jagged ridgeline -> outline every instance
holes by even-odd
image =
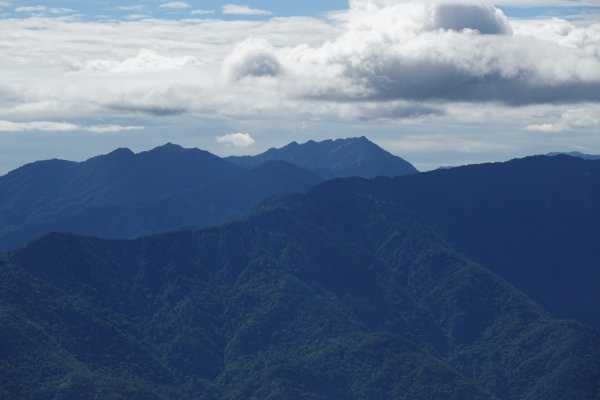
[[[0,178],[0,249],[13,249],[31,240],[53,231],[71,232],[108,238],[126,238],[193,227],[204,227],[232,221],[242,216],[265,197],[295,192],[304,192],[326,179],[345,176],[392,176],[416,172],[413,166],[400,158],[392,155],[364,138],[356,138],[286,146],[279,150],[273,149],[262,155],[240,161],[233,158],[225,160],[205,151],[168,144],[149,151],[136,154],[127,149],[119,149],[107,155],[99,156],[81,163],[58,160],[31,163]],[[290,147],[294,147],[293,157],[288,157]],[[307,164],[318,167],[313,170]]]

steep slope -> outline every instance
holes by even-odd
[[[347,186],[337,187],[337,181],[320,186],[307,194],[265,206],[265,211],[244,221],[214,229],[161,235],[130,241],[111,241],[53,234],[3,259],[0,271],[1,331],[0,391],[6,399],[64,399],[84,397],[171,399],[283,399],[493,399],[518,400],[590,399],[597,398],[600,379],[600,332],[572,323],[552,320],[537,304],[488,271],[451,249],[440,234],[419,216],[377,194]]]
[[[499,163],[468,166],[391,179],[378,179],[371,181],[340,181],[330,183],[337,190],[350,190],[377,194],[418,212],[437,225],[447,236],[450,242],[471,258],[481,263],[540,303],[554,315],[563,318],[571,318],[600,327],[600,202],[600,161],[589,161],[566,156],[547,157],[539,156]]]
[[[395,156],[384,150],[364,137],[347,139],[327,140],[320,142],[311,141],[301,144],[295,142],[278,149],[272,148],[261,154],[254,156],[230,157],[226,160],[243,165],[254,165],[269,160],[279,160],[288,162],[313,171],[325,179],[355,176],[369,178],[380,176],[395,176],[411,174],[418,172],[411,164],[399,157]]]
[[[10,249],[48,232],[62,231],[121,238],[176,229],[191,226],[205,226],[233,220],[247,212],[255,203],[271,195],[308,190],[321,181],[319,177],[298,167],[281,162],[275,166],[259,165],[251,168],[235,165],[207,152],[196,149],[185,149],[173,144],[168,144],[149,151],[136,154],[127,149],[119,149],[107,155],[96,157],[82,163],[54,160],[34,163],[13,171],[0,179],[0,249]]]

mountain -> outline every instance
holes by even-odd
[[[262,210],[240,222],[205,230],[164,234],[127,241],[97,239],[54,233],[0,259],[0,393],[4,399],[51,399],[100,398],[123,399],[450,399],[557,400],[598,398],[600,377],[600,331],[573,322],[554,320],[540,306],[504,280],[454,250],[437,228],[384,193],[383,186],[392,194],[399,186],[400,179],[370,181],[354,179],[324,183],[306,194],[262,204]]]
[[[327,140],[319,142],[311,141],[301,144],[294,142],[278,149],[272,148],[261,154],[255,156],[227,157],[229,161],[244,165],[255,165],[264,161],[275,160],[285,161],[310,170],[319,175],[324,179],[355,176],[369,178],[380,176],[397,176],[417,173],[416,168],[401,158],[391,154],[370,141],[365,137],[347,139]]]
[[[63,231],[107,237],[122,238],[178,229],[188,226],[206,226],[230,221],[240,217],[263,198],[284,193],[305,191],[322,181],[316,174],[284,162],[263,163],[248,167],[233,164],[200,149],[185,149],[176,145],[169,144],[137,154],[127,149],[119,149],[109,154],[93,158],[81,163],[58,160],[36,162],[15,170],[0,178],[0,249],[10,249],[51,231]]]
[[[539,156],[498,163],[467,166],[388,179],[380,178],[373,180],[343,180],[330,183],[331,190],[349,190],[366,195],[376,194],[421,214],[440,229],[454,247],[474,260],[484,265],[535,300],[557,317],[575,319],[600,328],[600,194],[600,162],[561,155],[553,157]]]
[[[567,155],[568,156],[580,158],[590,160],[600,160],[600,155],[596,155],[586,154],[576,151],[572,151],[574,152],[556,152],[548,153],[547,156]]]

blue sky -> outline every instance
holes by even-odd
[[[146,0],[136,1],[107,1],[31,0],[25,1],[12,2],[12,7],[7,7],[6,11],[15,16],[26,17],[28,12],[13,12],[14,8],[27,7],[46,7],[44,11],[40,10],[39,13],[51,14],[53,9],[70,9],[88,19],[93,19],[99,15],[121,18],[134,13],[146,13],[157,18],[168,18],[173,19],[190,17],[191,12],[195,10],[213,11],[205,14],[198,13],[194,14],[194,18],[222,18],[227,19],[238,18],[242,15],[223,14],[222,7],[228,4],[234,4],[246,6],[251,9],[266,11],[263,15],[244,15],[244,18],[266,18],[270,16],[276,16],[317,15],[328,12],[347,8],[347,1],[339,0],[317,1],[275,1],[263,0],[245,1],[241,3],[209,0],[167,1]]]
[[[483,1],[455,0],[450,4],[434,0],[271,1],[151,0],[126,1],[0,0],[0,174],[34,160],[53,158],[80,160],[124,146],[139,152],[169,142],[206,149],[218,155],[253,154],[292,142],[364,135],[423,170],[449,165],[502,160],[553,151],[578,151],[600,155],[600,3],[590,0],[498,0],[496,6]]]
[[[189,0],[185,1],[151,0],[127,1],[110,0],[103,1],[61,0],[21,0],[8,2],[3,12],[10,16],[24,18],[30,15],[31,11],[14,12],[16,8],[31,7],[44,7],[45,10],[31,10],[37,14],[56,15],[60,13],[61,9],[74,11],[84,19],[94,19],[98,16],[108,16],[112,18],[124,18],[132,14],[144,13],[156,18],[165,18],[172,19],[189,18],[193,10],[205,10],[206,14],[198,12],[193,15],[194,18],[212,18],[237,19],[241,17],[251,19],[261,18],[293,16],[316,16],[333,11],[347,9],[348,3],[344,0],[333,0],[321,1],[315,0],[293,1],[267,0],[251,0],[240,2],[235,2],[208,0]],[[509,17],[524,18],[529,18],[552,15],[561,16],[573,16],[596,11],[597,7],[574,7],[562,6],[558,7],[549,2],[547,6],[499,6]],[[223,13],[221,8],[228,4],[246,5],[249,9],[267,11],[262,15],[235,15]],[[172,8],[164,5],[168,3],[173,3]]]

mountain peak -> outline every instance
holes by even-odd
[[[320,141],[310,140],[302,144],[293,142],[281,148],[272,148],[261,154],[251,157],[231,157],[227,159],[234,162],[253,165],[270,160],[276,160],[285,161],[313,171],[325,179],[355,176],[369,178],[380,176],[394,176],[410,174],[418,172],[410,163],[386,151],[364,136]]]
[[[186,149],[183,147],[177,144],[175,144],[171,142],[168,142],[163,145],[154,148],[149,152],[179,152],[187,150],[191,150],[190,149]]]
[[[129,157],[134,155],[134,153],[131,149],[127,148],[117,148],[105,156],[113,158],[122,157]]]

